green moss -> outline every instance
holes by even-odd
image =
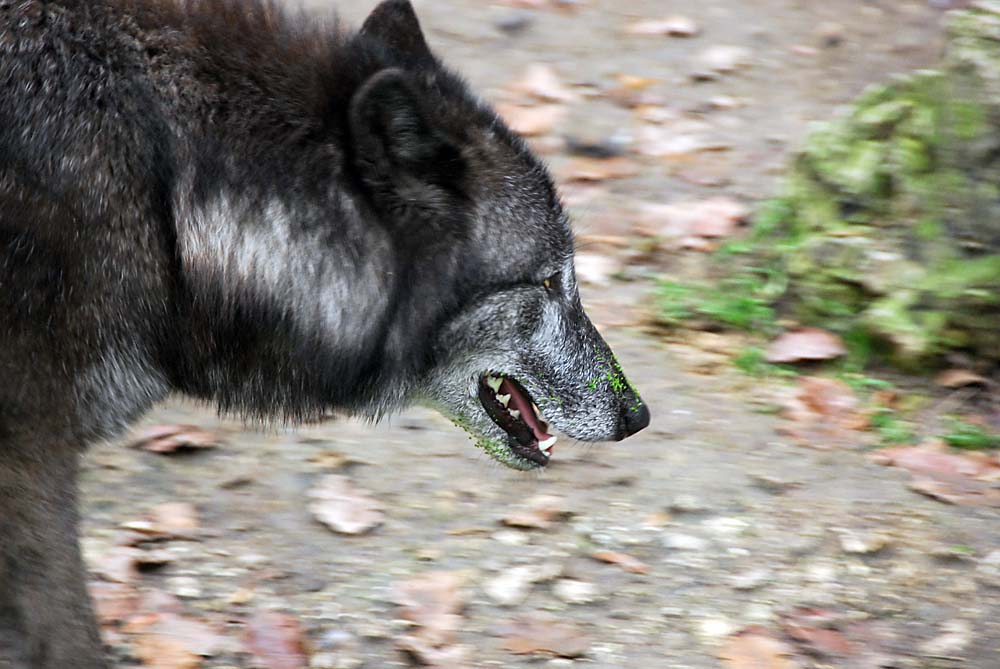
[[[993,449],[1000,448],[1000,435],[979,426],[957,418],[951,418],[948,423],[947,429],[940,437],[952,447],[964,449]]]

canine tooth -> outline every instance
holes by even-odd
[[[551,449],[557,441],[557,436],[552,436],[547,439],[539,443],[538,448],[543,451],[547,451]]]
[[[496,399],[506,408],[508,405],[511,398],[510,394],[501,395],[497,394]]]
[[[488,376],[486,381],[487,385],[491,388],[497,393],[499,392],[502,383],[502,379],[492,376]]]
[[[539,408],[536,403],[532,403],[532,407],[537,418],[542,419],[543,417]]]
[[[521,413],[519,410],[510,409],[508,410],[511,416],[512,416],[516,419],[520,419]]]

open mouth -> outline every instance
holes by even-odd
[[[478,394],[479,399],[487,414],[509,437],[508,442],[512,451],[518,456],[542,466],[548,464],[553,446],[557,441],[556,437],[547,433],[548,426],[542,416],[541,412],[526,390],[514,379],[497,375],[484,375],[480,380]]]

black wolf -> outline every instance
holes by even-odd
[[[472,434],[482,449],[504,464],[524,470],[547,465],[554,440],[548,425],[578,440],[620,440],[648,425],[648,411],[582,309],[574,274],[571,230],[547,172],[519,138],[430,53],[409,2],[389,0],[377,7],[357,34],[256,0],[0,0],[0,668],[97,669],[106,665],[85,589],[78,547],[75,480],[79,455],[89,442],[113,437],[169,392],[181,392],[253,418],[310,419],[334,407],[375,417],[417,401],[435,406]]]

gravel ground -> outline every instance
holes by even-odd
[[[457,637],[445,647],[465,652],[465,662],[441,666],[498,667],[912,667],[1000,668],[1000,539],[997,511],[946,505],[911,492],[901,471],[873,464],[856,451],[818,451],[794,446],[779,432],[779,419],[756,409],[771,390],[725,366],[699,367],[697,350],[642,334],[633,325],[648,283],[642,280],[588,287],[585,300],[653,412],[652,427],[624,444],[559,446],[549,470],[532,476],[493,467],[456,429],[435,414],[416,409],[375,427],[348,420],[290,430],[255,431],[178,400],[159,407],[143,424],[194,423],[222,437],[219,448],[166,457],[110,444],[92,449],[84,470],[85,548],[95,572],[101,572],[127,525],[162,503],[187,502],[196,507],[201,529],[191,537],[154,544],[166,564],[126,580],[140,592],[167,591],[181,599],[183,615],[206,622],[233,642],[202,661],[207,668],[255,666],[244,651],[245,621],[257,611],[280,610],[299,620],[310,642],[311,665],[264,663],[268,667],[388,667],[414,664],[397,646],[412,629],[395,605],[398,584],[436,572],[458,572],[463,584]],[[617,73],[656,78],[652,91],[707,124],[725,150],[698,153],[683,161],[640,159],[642,171],[593,193],[580,215],[584,233],[628,233],[630,222],[614,215],[637,200],[665,201],[721,195],[749,200],[766,196],[783,161],[811,120],[822,119],[868,84],[899,71],[932,63],[938,52],[940,12],[923,3],[894,1],[716,0],[700,3],[589,0],[572,12],[544,8],[534,11],[470,0],[427,0],[416,4],[434,46],[490,98],[531,63],[548,63],[568,82],[605,90]],[[331,471],[344,476],[382,506],[383,524],[355,537],[332,532],[312,517],[308,491]],[[633,127],[632,113],[597,94],[573,105],[562,134],[598,139]],[[536,625],[552,636],[569,623],[573,659],[509,651],[512,621],[548,615]],[[699,53],[717,44],[746,48],[752,66],[712,81],[694,82]],[[625,35],[624,25],[680,12],[699,22],[701,35],[687,39]],[[781,636],[782,651],[764,650],[758,665],[732,649],[735,633]],[[108,626],[121,666],[138,666],[137,636]],[[539,528],[513,527],[503,521],[535,504],[551,512]],[[602,551],[636,558],[635,572],[593,558]],[[741,101],[736,107],[704,113],[706,101],[722,97]],[[682,268],[683,257],[660,257],[656,270]],[[556,169],[568,159],[556,147],[548,157]],[[359,19],[371,2],[346,9],[348,18]],[[513,37],[497,27],[521,24],[524,30]]]

